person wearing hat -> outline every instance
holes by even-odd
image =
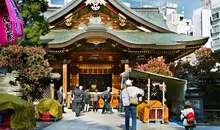
[[[106,113],[105,112],[105,111],[109,111],[111,115],[113,113],[110,105],[111,97],[110,89],[111,91],[111,89],[108,85],[107,89],[108,90],[106,90],[102,93],[102,97],[104,101],[104,105],[102,110],[102,114]]]
[[[136,110],[137,104],[132,104],[131,99],[131,98],[133,99],[137,99],[138,101],[138,95],[144,96],[144,91],[142,89],[138,88],[137,87],[132,85],[132,83],[133,81],[128,79],[128,80],[125,81],[126,88],[123,89],[121,93],[122,102],[124,107],[125,113],[125,126],[126,130],[129,130],[130,125],[129,124],[130,114],[132,118],[132,129],[130,130],[136,130],[136,121],[137,123]]]

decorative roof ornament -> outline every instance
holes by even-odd
[[[92,54],[88,59],[93,60],[99,60],[103,59],[100,55],[96,54]]]
[[[67,27],[70,27],[72,24],[72,13],[68,15],[65,17],[65,22],[64,22]]]
[[[89,22],[89,24],[104,24],[102,21],[101,17],[90,17]]]
[[[103,38],[88,38],[87,42],[90,43],[92,43],[97,46],[98,45],[102,43],[106,43],[105,39]]]
[[[96,11],[100,9],[100,6],[98,5],[104,5],[105,7],[106,1],[104,0],[88,0],[85,2],[87,7],[87,5],[92,5],[91,8],[95,11]]]
[[[127,24],[127,18],[123,15],[119,13],[119,21],[120,21],[119,25],[123,27]]]

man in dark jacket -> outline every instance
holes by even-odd
[[[64,111],[64,101],[63,94],[62,90],[63,92],[63,88],[62,85],[59,89],[59,91],[57,91],[58,102],[62,105],[62,109],[63,113],[67,113]]]
[[[76,113],[76,117],[80,116],[81,106],[83,96],[83,92],[82,87],[83,86],[78,87],[72,92],[73,94],[73,105],[74,105],[72,109],[74,109],[72,110]]]
[[[75,89],[79,87],[80,86],[75,86],[77,87],[73,87],[71,93],[71,98],[72,102],[71,106],[72,112],[76,112],[75,111],[74,107],[76,106],[74,101],[74,97],[73,93]]]
[[[107,91],[106,89],[102,94],[102,97],[104,101],[104,106],[103,107],[102,114],[106,113],[104,112],[106,111],[110,111],[110,115],[111,114],[113,113],[110,105],[111,97],[111,93],[110,92],[111,88],[109,87],[107,87]]]

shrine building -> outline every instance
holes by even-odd
[[[92,92],[95,88],[102,92],[108,86],[112,87],[112,92],[115,92],[121,89],[120,82],[120,74],[125,71],[129,67],[134,68],[139,64],[147,63],[147,59],[162,56],[166,59],[166,62],[172,62],[190,54],[207,42],[208,38],[191,36],[178,34],[169,30],[164,20],[162,15],[157,8],[130,8],[126,6],[118,0],[72,0],[68,4],[44,17],[50,22],[50,32],[41,38],[42,41],[47,44],[47,49],[51,57],[49,61],[54,73],[60,73],[63,88],[65,93],[69,92],[71,88],[77,85],[81,85]]]

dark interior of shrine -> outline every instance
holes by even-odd
[[[84,89],[88,89],[91,91],[89,92],[94,92],[96,88],[97,89],[99,90],[97,91],[101,91],[99,92],[106,90],[106,89],[109,85],[110,88],[112,85],[112,74],[79,74],[79,85],[83,86]]]

